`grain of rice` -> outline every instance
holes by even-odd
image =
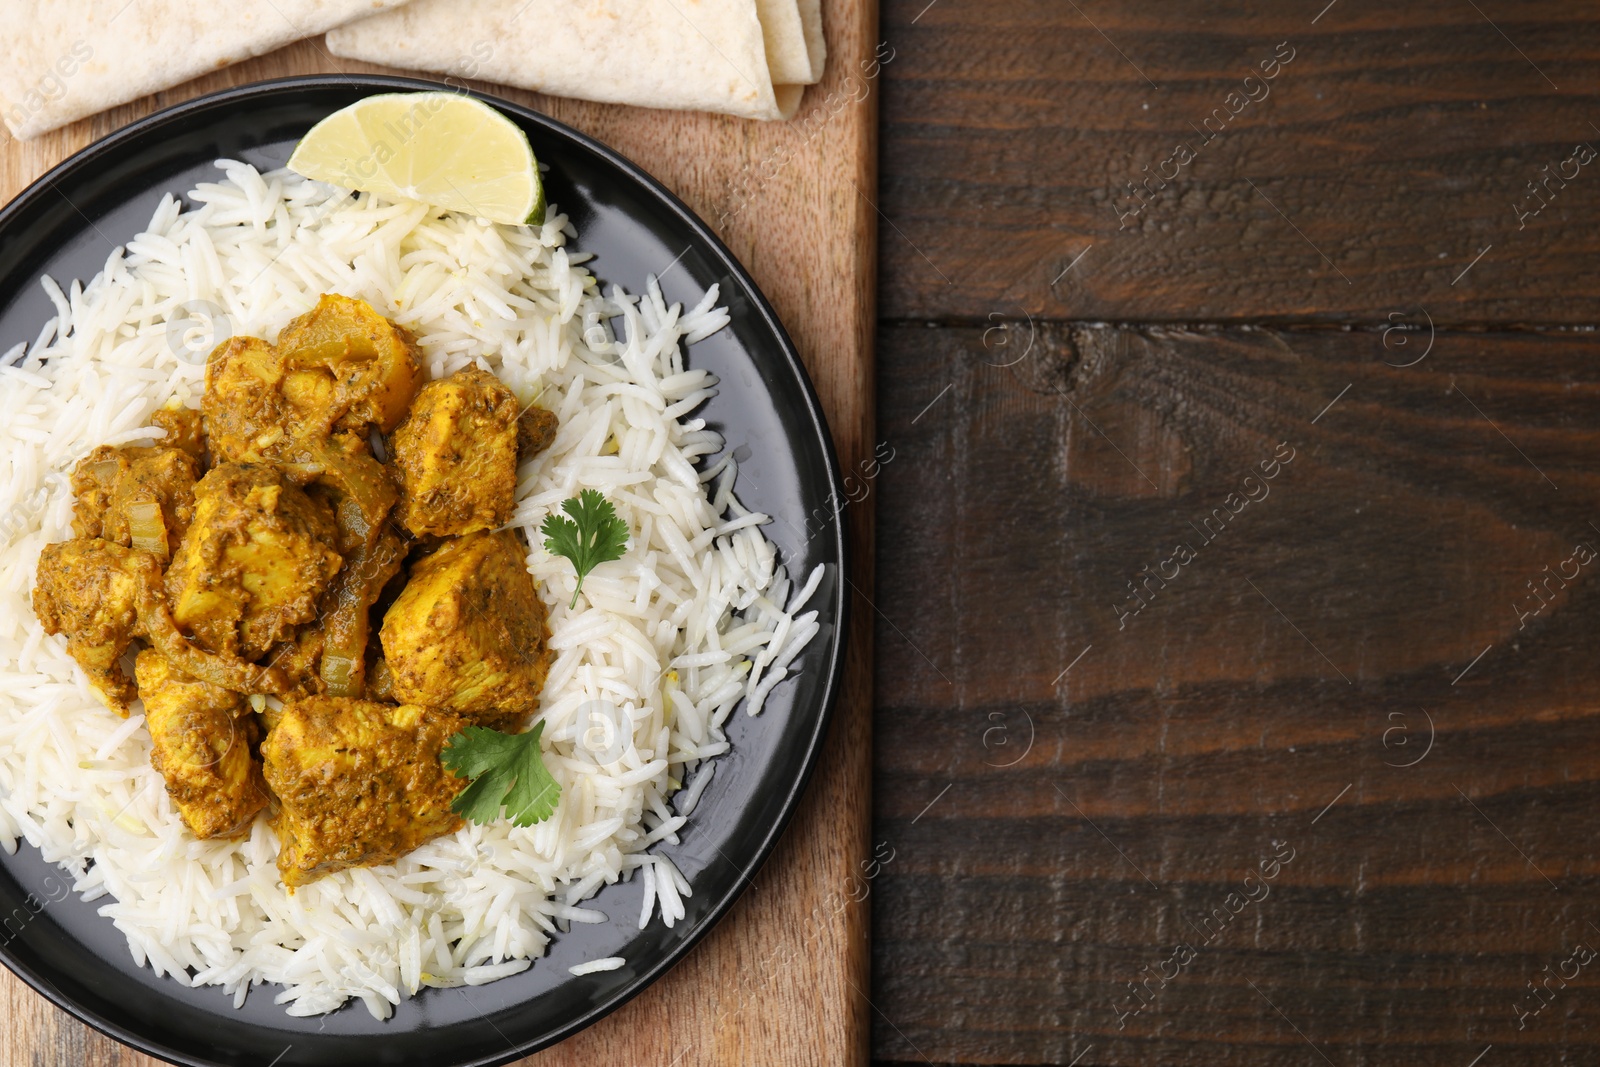
[[[619,969],[627,963],[623,957],[607,957],[569,967],[569,972],[576,976]]]

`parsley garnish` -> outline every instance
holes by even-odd
[[[543,763],[540,741],[544,724],[540,721],[529,733],[509,734],[473,725],[452,736],[441,753],[441,762],[458,777],[474,780],[454,799],[450,810],[473,822],[484,824],[498,820],[502,807],[514,825],[527,827],[547,819],[553,813],[562,789]]]
[[[597,564],[622,558],[629,537],[627,524],[618,517],[612,504],[594,489],[585,489],[576,497],[568,499],[560,506],[569,518],[553,514],[547,516],[539,531],[545,535],[545,549],[552,554],[565,557],[573,563],[578,581],[569,608],[574,607],[585,577]]]

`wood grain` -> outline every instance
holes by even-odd
[[[1427,356],[1428,332],[1129,327],[1018,321],[962,328],[889,325],[880,332],[881,432],[896,453],[873,485],[880,525],[876,831],[897,853],[875,887],[875,1053],[882,1061],[1102,1065],[1466,1065],[1492,1043],[1485,1065],[1594,1062],[1600,1054],[1600,958],[1519,1027],[1514,1005],[1536,1006],[1527,986],[1582,945],[1600,950],[1600,863],[1592,833],[1600,791],[1600,556],[1532,595],[1581,542],[1600,550],[1600,368],[1592,331],[1437,332]],[[1265,880],[1260,864],[1282,849],[1293,854]],[[1149,979],[1140,1012],[1128,985]],[[1259,466],[1291,451],[1271,478]]]
[[[659,112],[569,101],[484,85],[606,141],[653,173],[715,227],[768,295],[801,351],[829,419],[842,464],[848,469],[870,453],[874,417],[872,356],[876,230],[868,192],[875,187],[877,93],[870,63],[876,41],[876,5],[854,0],[825,0],[830,64],[825,82],[809,91],[795,122],[759,124],[707,115]],[[867,1053],[868,910],[853,888],[853,876],[868,857],[871,626],[852,630],[845,689],[817,772],[787,836],[727,919],[668,976],[607,1020],[525,1063],[554,1067],[566,1064],[815,1064],[820,1053],[831,1063],[864,1065]],[[8,199],[50,166],[97,138],[151,111],[207,91],[291,74],[386,71],[369,65],[332,59],[316,40],[307,41],[29,142],[0,143],[0,199]],[[0,999],[8,1025],[0,1028],[0,1063],[132,1067],[155,1063],[88,1030],[0,971]],[[868,596],[871,584],[871,505],[850,508],[855,584]]]
[[[1439,323],[1600,321],[1600,239],[1592,223],[1600,204],[1600,165],[1583,165],[1569,183],[1554,177],[1543,209],[1522,223],[1514,206],[1537,207],[1528,190],[1584,141],[1600,150],[1600,110],[1593,71],[1600,56],[1600,6],[1553,0],[1427,0],[1399,5],[1342,0],[1140,3],[1129,0],[1014,0],[1005,5],[897,0],[885,6],[883,35],[895,50],[884,97],[884,213],[882,312],[892,319],[983,319],[990,315],[1167,322],[1321,320],[1380,322],[1396,307],[1426,306]],[[1284,41],[1295,57],[1266,85],[1243,82]],[[1134,216],[1127,185],[1152,176],[1144,207]],[[1195,158],[1179,167],[1178,144],[1190,144]]]

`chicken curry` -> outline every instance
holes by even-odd
[[[151,420],[167,434],[157,445],[95,448],[73,471],[74,537],[42,551],[33,606],[47,633],[66,635],[68,649],[105,705],[124,716],[141,700],[155,765],[184,823],[199,838],[242,836],[264,810],[280,839],[279,870],[289,888],[346,867],[386,863],[463,824],[450,805],[466,783],[440,764],[448,738],[470,725],[519,733],[537,707],[549,665],[547,622],[518,533],[503,529],[513,513],[518,464],[554,439],[555,415],[519,401],[494,375],[475,367],[429,382],[414,337],[360,300],[325,294],[313,310],[287,324],[276,342],[232,337],[208,357],[202,410],[170,407]]]

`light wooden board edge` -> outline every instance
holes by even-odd
[[[730,914],[672,972],[608,1018],[555,1047],[521,1062],[542,1067],[653,1064],[693,1067],[700,1064],[865,1065],[868,1057],[870,856],[872,508],[871,496],[845,509],[852,539],[853,618],[844,687],[816,773],[784,838]],[[874,428],[873,361],[876,249],[877,6],[875,0],[824,0],[829,57],[826,79],[808,91],[795,121],[779,124],[561,100],[496,86],[481,86],[551,115],[608,143],[655,175],[715,227],[766,293],[793,337],[817,388],[846,473],[871,454]],[[311,39],[27,142],[0,139],[0,201],[7,201],[47,169],[94,140],[156,109],[216,89],[296,74],[387,71],[330,56]],[[0,1028],[0,1063],[144,1067],[158,1062],[92,1032],[0,969],[0,998],[8,1025]]]

